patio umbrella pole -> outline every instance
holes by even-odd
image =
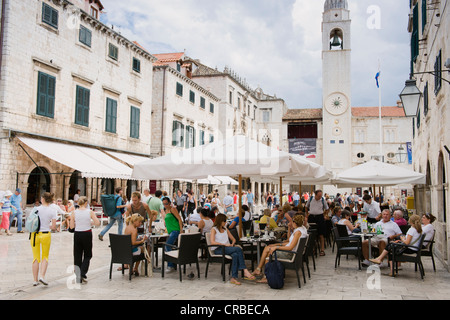
[[[239,195],[238,200],[239,198],[239,238],[242,238],[242,233],[243,227],[242,220],[243,216],[242,202],[242,176],[240,173],[239,178],[239,185],[238,189]],[[237,242],[240,239],[236,239]]]
[[[282,179],[284,178],[280,177],[280,185],[279,189],[280,201],[280,205],[282,208],[283,204],[283,200],[282,185]]]

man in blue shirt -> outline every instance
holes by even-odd
[[[22,226],[22,221],[23,213],[21,205],[22,201],[21,190],[20,188],[16,188],[15,192],[10,199],[11,205],[15,207],[16,209],[15,211],[13,208],[12,213],[10,219],[10,227],[15,217],[17,217],[17,233],[23,233]]]

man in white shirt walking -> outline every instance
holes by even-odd
[[[322,195],[322,190],[316,190],[314,197],[310,197],[305,207],[306,209],[306,215],[309,223],[313,223],[317,224],[318,228],[318,232],[320,241],[320,256],[325,256],[324,247],[324,237],[326,233],[326,225],[324,216],[325,212],[329,209],[328,205]]]

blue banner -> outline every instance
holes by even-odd
[[[408,162],[411,165],[413,163],[412,156],[412,144],[411,142],[407,142],[406,144],[407,146]]]

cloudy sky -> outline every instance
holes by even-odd
[[[137,41],[151,53],[181,52],[185,50],[187,55],[222,71],[226,65],[246,80],[252,88],[260,87],[267,93],[284,99],[289,108],[322,108],[322,94],[321,25],[324,0],[135,0],[131,1],[115,0],[101,0],[106,9],[101,19],[106,25],[112,25],[130,40]],[[348,0],[352,22],[352,106],[378,106],[378,91],[374,78],[380,62],[382,74],[382,105],[395,105],[409,73],[410,49],[407,28],[409,8],[408,1],[376,0]]]

